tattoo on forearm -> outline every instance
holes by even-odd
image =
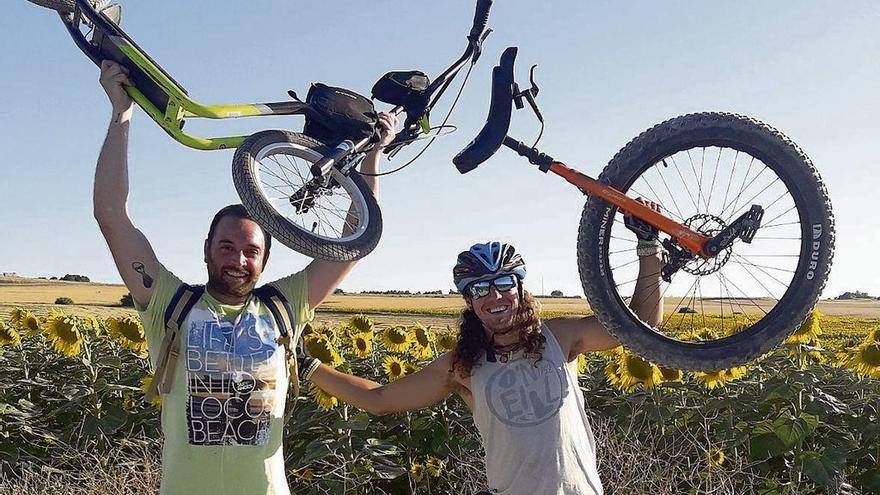
[[[143,278],[143,285],[147,288],[151,288],[153,284],[153,279],[146,273],[144,264],[140,262],[134,262],[131,267],[137,272],[141,274]]]

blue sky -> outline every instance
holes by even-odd
[[[540,148],[595,177],[618,149],[643,130],[674,115],[713,109],[748,114],[772,124],[800,144],[817,166],[829,188],[837,221],[837,252],[825,298],[858,288],[880,296],[880,269],[870,253],[880,245],[875,202],[880,186],[877,157],[880,67],[880,5],[873,1],[800,2],[613,2],[496,0],[489,23],[494,29],[451,121],[460,131],[438,141],[417,163],[400,173],[382,179],[380,197],[385,226],[382,241],[341,286],[346,289],[451,289],[450,272],[456,253],[476,241],[498,238],[515,243],[529,264],[529,283],[534,291],[559,289],[568,294],[581,293],[574,246],[584,197],[554,176],[544,176],[506,150],[465,177],[456,172],[449,159],[474,136],[486,116],[491,68],[505,46],[519,45],[518,79],[525,81],[528,65],[538,63],[539,103],[548,122]],[[368,94],[373,82],[387,70],[418,68],[433,76],[460,54],[473,14],[472,1],[418,2],[275,1],[199,3],[160,1],[123,3],[123,25],[132,37],[199,101],[206,103],[280,102],[291,88],[304,95],[310,82],[319,81]],[[95,161],[110,117],[110,107],[97,82],[98,70],[78,51],[53,13],[19,0],[7,5],[0,26],[5,34],[0,137],[5,152],[0,269],[36,277],[80,273],[101,281],[120,281],[91,212],[91,190]],[[199,152],[175,143],[139,110],[132,125],[130,151],[130,215],[151,241],[160,260],[181,277],[195,283],[206,280],[200,248],[211,217],[218,208],[238,200],[230,177],[231,151]],[[301,117],[278,117],[229,121],[188,121],[187,130],[198,135],[231,135],[269,128],[300,129]],[[283,248],[274,251],[265,277],[278,277],[302,267],[309,259]],[[511,133],[526,140],[538,131],[533,121],[523,112],[516,114]],[[382,163],[386,169],[403,162]]]

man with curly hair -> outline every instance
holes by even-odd
[[[431,406],[456,392],[470,408],[486,454],[486,471],[490,493],[509,495],[561,494],[603,494],[596,461],[596,446],[577,379],[577,359],[581,353],[612,349],[620,345],[594,317],[561,317],[542,322],[537,314],[535,301],[522,284],[526,271],[524,261],[510,244],[494,242],[475,245],[459,255],[452,277],[466,304],[461,320],[459,340],[455,349],[441,356],[417,372],[385,385],[339,372],[307,356],[300,356],[304,379],[308,379],[333,396],[376,415],[415,410]],[[661,265],[656,233],[627,222],[639,236],[639,277],[630,307],[649,325],[658,325],[663,313],[659,274]]]

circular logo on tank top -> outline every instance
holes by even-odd
[[[534,359],[520,359],[507,363],[492,374],[486,385],[486,398],[490,410],[494,416],[509,426],[522,427],[538,425],[555,416],[561,407],[563,398],[567,391],[567,384],[562,370],[547,362],[546,358],[536,363]]]

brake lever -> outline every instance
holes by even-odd
[[[523,98],[527,101],[540,122],[543,122],[543,117],[534,98],[539,94],[539,88],[536,83],[534,78],[534,74],[537,64],[535,64],[530,68],[529,75],[530,88],[524,90],[520,90],[518,85],[514,82],[514,102],[517,109],[523,109],[524,105]]]
[[[474,50],[471,60],[472,60],[472,63],[476,63],[478,59],[481,55],[482,44],[484,40],[488,37],[492,30],[491,28],[486,28],[483,32],[479,38],[475,40],[469,40]]]

